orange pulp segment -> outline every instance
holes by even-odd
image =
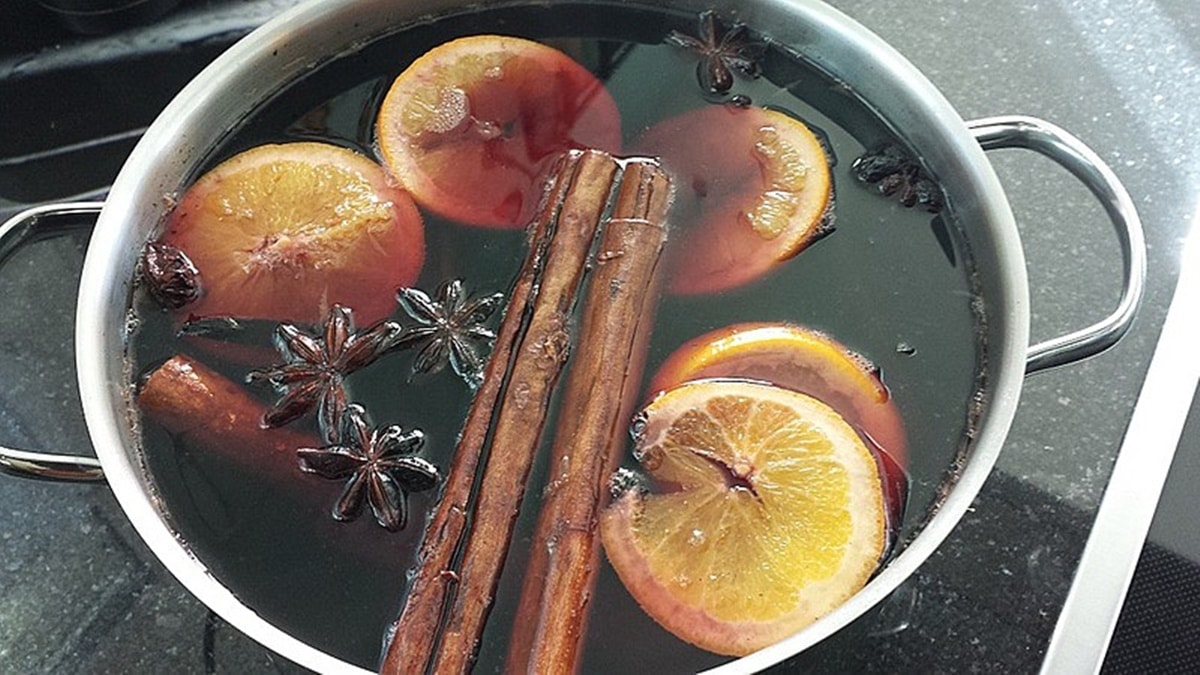
[[[768,385],[741,381],[703,380],[670,389],[648,404],[635,429],[635,455],[660,491],[626,490],[602,513],[600,531],[607,556],[629,592],[652,618],[681,639],[720,654],[743,655],[790,636],[832,610],[860,589],[876,569],[885,547],[886,523],[880,479],[875,460],[858,435],[834,410],[809,396]]]

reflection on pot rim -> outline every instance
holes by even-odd
[[[80,381],[89,426],[110,483],[131,521],[159,558],[198,597],[236,626],[285,656],[320,671],[344,670],[348,667],[264,622],[219,583],[176,540],[143,473],[136,433],[129,428],[124,309],[134,262],[131,257],[167,207],[162,198],[175,193],[223,136],[249,110],[248,106],[314,65],[410,18],[447,9],[457,3],[430,1],[399,9],[381,1],[365,1],[338,7],[307,5],[288,12],[236,46],[187,87],[148,132],[118,177],[89,249],[80,298],[76,335],[94,337],[77,341]],[[748,24],[781,26],[778,38],[859,92],[907,135],[939,175],[953,176],[964,192],[979,195],[979,230],[970,232],[984,287],[989,290],[990,399],[962,477],[918,539],[856,597],[807,631],[722,669],[759,669],[801,650],[832,633],[886,595],[927,558],[964,513],[995,461],[1014,411],[1025,366],[1028,314],[1024,265],[1011,215],[990,166],[954,111],[927,81],[885,44],[835,11],[816,3],[766,2],[745,8],[741,15]],[[697,2],[676,3],[684,11],[703,9]],[[868,81],[854,82],[854,73],[875,73]],[[1136,262],[1140,245],[1134,245],[1131,257]],[[1140,278],[1136,263],[1129,279]]]

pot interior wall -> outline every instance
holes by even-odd
[[[232,130],[240,127],[255,107],[332,57],[358,49],[374,37],[397,30],[424,15],[444,13],[459,3],[438,0],[408,3],[362,2],[339,6],[304,6],[238,45],[183,92],[149,131],[118,178],[89,250],[80,302],[79,335],[96,337],[79,341],[81,383],[90,427],[114,489],[134,524],[172,571],[203,600],[264,643],[313,668],[330,664],[326,657],[267,624],[230,594],[179,542],[161,500],[145,470],[138,427],[129,403],[128,308],[136,255],[179,192],[211,161]],[[988,164],[957,116],[934,89],[894,53],[826,7],[814,3],[762,2],[751,4],[715,3],[722,16],[734,15],[752,26],[776,27],[766,32],[860,96],[906,140],[950,196],[952,212],[971,253],[983,319],[978,325],[987,356],[979,366],[987,388],[972,409],[978,415],[974,441],[963,446],[960,461],[946,468],[939,509],[930,509],[923,529],[860,596],[810,630],[758,657],[758,666],[817,641],[887,594],[928,556],[966,509],[993,463],[1009,424],[1020,388],[1028,318],[1023,261],[1007,205]],[[714,7],[714,3],[675,2],[684,16]]]

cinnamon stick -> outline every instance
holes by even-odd
[[[464,672],[471,663],[490,607],[547,412],[549,398],[568,353],[570,314],[599,221],[607,204],[617,166],[609,155],[589,151],[570,153],[556,169],[539,217],[533,226],[533,243],[505,314],[483,382],[467,418],[441,501],[426,531],[418,561],[418,569],[385,656],[382,673]],[[479,483],[483,488],[475,490],[480,461],[486,462]],[[490,449],[484,461],[484,445],[490,438]]]
[[[578,346],[566,386],[564,409],[567,413],[559,417],[551,458],[551,470],[532,545],[506,663],[507,672],[567,673],[578,667],[589,602],[600,560],[596,526],[608,478],[619,462],[641,382],[657,289],[659,262],[667,234],[666,217],[672,199],[668,176],[651,160],[629,160],[596,259],[597,264],[583,306]]]
[[[269,408],[237,382],[228,378],[188,355],[176,354],[150,373],[137,392],[137,405],[145,417],[161,426],[192,451],[222,458],[230,468],[258,476],[284,488],[296,498],[295,505],[303,510],[294,517],[312,520],[306,524],[317,538],[324,537],[366,565],[394,574],[402,574],[406,559],[380,544],[379,535],[375,528],[348,528],[328,517],[329,504],[337,492],[301,472],[296,451],[300,448],[316,448],[326,444],[314,433],[305,433],[287,427],[263,428],[260,423]]]
[[[264,429],[259,424],[268,408],[234,382],[187,355],[179,354],[167,360],[146,378],[137,395],[138,408],[147,416],[188,444],[217,453],[247,469],[285,475],[300,473],[295,452],[300,447],[319,447],[318,439],[310,435],[283,428]]]
[[[417,573],[410,587],[401,616],[394,627],[380,672],[389,673],[423,672],[436,644],[445,600],[451,590],[456,575],[452,569],[452,559],[466,528],[468,508],[479,462],[512,356],[524,334],[529,305],[544,270],[545,256],[553,230],[553,223],[582,155],[572,154],[563,157],[554,169],[549,187],[530,230],[529,251],[512,290],[482,381],[470,408],[449,470],[442,495],[426,529],[417,560]]]

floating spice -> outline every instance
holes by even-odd
[[[521,503],[553,389],[567,358],[569,315],[582,280],[589,251],[609,197],[618,166],[611,156],[595,151],[566,152],[553,170],[538,216],[531,225],[530,246],[501,323],[496,346],[463,427],[441,499],[427,527],[418,558],[419,564],[381,669],[383,673],[465,672],[473,660],[512,534],[513,518]]]
[[[918,162],[895,144],[885,144],[855,159],[852,165],[852,172],[859,181],[874,186],[882,195],[895,198],[905,207],[919,206],[931,213],[941,212],[944,202],[940,188],[932,178],[928,176]]]
[[[580,333],[574,364],[564,387],[564,408],[573,414],[559,416],[549,465],[555,468],[544,490],[542,508],[529,551],[529,558],[506,663],[509,672],[575,672],[581,659],[588,608],[598,573],[599,540],[596,525],[608,476],[618,467],[627,437],[625,429],[638,400],[658,291],[661,256],[668,234],[667,215],[674,193],[667,173],[650,161],[631,161],[626,165],[601,242],[590,286],[579,311]]]
[[[310,335],[291,324],[280,324],[275,335],[276,347],[285,360],[285,364],[252,371],[246,378],[248,382],[267,381],[283,396],[264,416],[263,424],[269,427],[281,426],[297,419],[316,408],[321,429],[327,441],[332,441],[340,426],[340,418],[348,406],[343,377],[369,364],[387,351],[401,327],[393,322],[381,322],[360,333],[355,331],[352,310],[335,304],[331,309],[323,327],[323,335]]]
[[[168,309],[177,310],[196,300],[201,294],[199,272],[188,256],[180,249],[169,244],[150,241],[143,250],[142,261],[142,270],[147,289],[151,295],[159,304]]]
[[[293,450],[319,442],[314,436],[289,429],[263,428],[260,423],[268,409],[241,386],[187,355],[179,354],[172,357],[149,373],[142,382],[137,393],[137,405],[145,416],[160,425],[184,443],[219,455],[243,469],[265,475],[291,478],[296,472]]]
[[[332,480],[345,480],[345,486],[332,511],[334,519],[345,521],[355,520],[361,513],[365,503],[369,503],[376,522],[389,531],[402,530],[407,523],[406,497],[409,492],[428,490],[436,485],[438,478],[437,468],[425,459],[414,456],[424,444],[424,435],[418,428],[406,431],[396,424],[375,429],[368,423],[364,409],[355,403],[345,409],[335,443],[321,448],[302,448],[298,450],[301,470]]]
[[[440,372],[448,362],[454,371],[474,388],[480,384],[486,359],[480,351],[480,346],[489,346],[496,338],[496,333],[486,326],[486,322],[503,300],[503,293],[498,293],[466,299],[462,280],[454,279],[441,284],[435,294],[437,299],[416,288],[400,288],[397,296],[403,310],[418,325],[404,328],[392,343],[392,349],[402,349],[424,343],[412,366],[413,374],[428,374]]]
[[[734,71],[752,79],[761,76],[761,59],[765,51],[766,44],[751,40],[748,27],[741,23],[736,23],[718,38],[720,28],[715,11],[709,10],[699,14],[697,36],[693,36],[677,31],[671,31],[665,39],[668,44],[688,50],[699,57],[696,74],[700,85],[707,93],[724,95],[730,91],[734,83]]]
[[[220,316],[214,317],[193,318],[185,321],[176,333],[176,337],[213,337],[219,339],[227,339],[244,334],[249,324],[256,324],[260,327],[269,325],[273,329],[277,324],[260,320],[245,320],[234,317]]]

